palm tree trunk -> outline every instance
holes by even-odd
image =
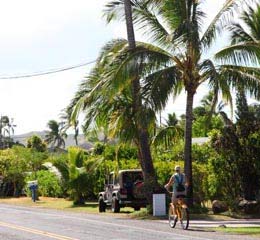
[[[191,208],[193,205],[193,191],[192,170],[192,131],[193,111],[193,107],[194,91],[187,91],[186,113],[185,132],[185,136],[184,157],[184,168],[187,179],[188,184],[187,193],[188,200],[188,204]]]
[[[154,190],[158,188],[158,185],[153,164],[152,159],[150,148],[149,139],[149,133],[147,127],[146,121],[142,119],[143,114],[142,113],[142,103],[140,95],[140,80],[138,75],[132,81],[132,90],[134,119],[136,124],[138,135],[136,140],[138,146],[139,158],[140,163],[143,171],[144,176],[145,188],[144,186],[146,198],[151,206],[152,204],[152,194]],[[132,16],[132,9],[130,0],[124,0],[125,13],[127,33],[128,42],[130,51],[135,49],[136,47],[135,37]]]
[[[135,48],[136,46],[135,37],[133,24],[132,13],[131,1],[129,0],[124,0],[125,16],[127,32],[127,37],[130,50],[136,49]]]

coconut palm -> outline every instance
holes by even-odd
[[[54,120],[50,120],[48,123],[48,126],[50,130],[45,136],[45,139],[46,143],[51,144],[51,146],[56,148],[65,147],[65,140],[64,140],[67,136],[66,132],[62,131],[64,130],[62,125],[64,124],[62,123],[58,123],[58,122]]]
[[[234,22],[228,27],[231,33],[231,37],[232,41],[230,46],[228,46],[220,51],[216,55],[217,59],[227,62],[234,62],[248,64],[248,63],[255,64],[259,64],[260,58],[260,3],[255,4],[254,5],[255,1],[250,1],[251,5],[248,4],[246,8],[242,13],[240,17],[239,22]]]
[[[121,59],[127,57],[126,55],[133,56],[136,50],[136,45],[132,20],[131,3],[129,0],[124,0],[124,14],[126,22],[128,37],[127,41],[121,39],[112,41],[105,45],[101,52],[100,56],[95,67],[90,74],[87,79],[78,92],[72,102],[77,102],[74,113],[79,111],[81,108],[86,111],[85,130],[90,126],[93,128],[93,123],[95,123],[97,128],[109,129],[110,136],[117,136],[123,141],[132,141],[137,145],[140,164],[143,171],[146,188],[147,198],[150,203],[152,203],[152,193],[154,189],[159,187],[157,182],[150,149],[150,139],[149,135],[151,122],[155,122],[155,113],[151,110],[150,106],[143,105],[141,90],[139,71],[136,71],[136,64],[134,59],[132,62],[133,66],[128,66],[127,74],[118,75],[118,68],[121,64]],[[116,50],[118,49],[124,49],[123,55]],[[109,63],[114,62],[114,67]]]
[[[206,54],[216,39],[219,33],[229,21],[232,16],[232,12],[239,1],[233,0],[227,0],[208,27],[203,31],[205,24],[205,13],[206,9],[202,10],[201,2],[197,0],[132,0],[133,16],[134,21],[146,35],[150,36],[154,45],[138,42],[137,41],[135,51],[132,55],[127,55],[123,45],[121,49],[117,48],[120,53],[120,60],[121,64],[117,69],[117,77],[127,75],[133,64],[133,59],[135,59],[135,68],[142,80],[142,92],[146,99],[150,99],[144,104],[150,104],[156,112],[164,108],[169,98],[170,94],[176,96],[184,89],[186,93],[185,145],[184,149],[185,167],[185,172],[189,182],[188,195],[192,200],[192,163],[191,148],[193,112],[193,100],[199,86],[203,83],[207,82],[209,87],[214,91],[217,102],[218,91],[222,90],[222,97],[231,102],[230,86],[235,86],[237,82],[243,80],[246,84],[249,91],[257,97],[259,97],[259,69],[255,67],[247,67],[235,64],[215,64],[212,59],[205,58]],[[113,0],[108,4],[105,12],[109,21],[115,18],[121,19],[124,15],[123,0]],[[116,67],[114,63],[110,65]]]
[[[141,166],[142,166],[144,178],[144,182],[146,186],[146,195],[149,202],[152,203],[152,189],[157,183],[156,177],[151,154],[149,140],[149,134],[148,125],[146,121],[144,121],[145,109],[143,108],[142,101],[140,93],[141,87],[140,80],[140,76],[138,72],[132,76],[131,84],[132,94],[132,100],[133,118],[135,122],[137,133],[136,141],[139,150]],[[135,52],[136,48],[136,44],[134,32],[131,1],[129,0],[124,0],[124,8],[126,24],[129,49],[130,52]]]
[[[117,137],[120,141],[134,143],[138,148],[138,158],[145,177],[145,184],[147,187],[147,196],[148,200],[151,200],[152,193],[155,188],[159,187],[156,182],[150,151],[150,139],[147,139],[155,121],[155,112],[151,109],[149,105],[145,105],[139,104],[137,113],[134,104],[131,79],[136,76],[135,67],[131,70],[129,75],[117,79],[116,74],[118,68],[118,64],[121,64],[120,55],[121,53],[110,48],[122,48],[122,43],[125,47],[129,55],[133,55],[129,49],[128,42],[124,40],[114,40],[105,45],[101,52],[96,65],[88,76],[82,87],[76,95],[76,96],[80,95],[83,96],[76,105],[73,113],[77,113],[80,108],[82,108],[86,117],[84,126],[99,129],[104,126],[108,131],[110,139]],[[111,71],[110,61],[115,64],[115,71]],[[144,147],[144,143],[140,141],[145,141],[147,148]],[[113,52],[115,54],[106,54]],[[139,126],[143,126],[142,130]]]
[[[171,114],[168,114],[168,118],[166,119],[166,123],[161,125],[157,130],[155,135],[153,138],[153,143],[155,146],[159,146],[163,145],[165,149],[168,149],[174,145],[174,143],[175,143],[183,137],[183,128],[179,125],[178,124],[178,120],[175,113]]]

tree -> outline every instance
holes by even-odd
[[[166,123],[161,125],[157,130],[156,128],[156,133],[154,137],[153,138],[153,144],[156,146],[164,145],[164,149],[167,150],[171,147],[179,140],[183,137],[183,128],[178,124],[178,120],[175,113],[171,114],[168,114],[168,118],[166,119]]]
[[[231,33],[231,38],[232,40],[230,45],[220,51],[216,54],[216,58],[226,62],[234,62],[240,64],[254,64],[259,65],[260,55],[260,3],[255,4],[253,3],[257,2],[252,0],[251,2],[247,4],[247,8],[242,13],[240,17],[240,22],[234,22],[229,26],[229,30]]]
[[[198,88],[202,83],[207,82],[209,87],[214,91],[215,101],[217,101],[218,92],[222,90],[222,97],[231,103],[230,86],[235,85],[238,81],[242,80],[247,83],[247,87],[252,90],[257,89],[252,93],[257,96],[259,92],[259,69],[233,64],[216,64],[210,59],[205,59],[205,54],[213,44],[219,33],[228,23],[230,17],[235,6],[238,1],[232,0],[227,0],[220,11],[219,11],[203,33],[202,29],[205,24],[205,11],[203,12],[201,8],[201,2],[194,0],[153,0],[147,1],[139,0],[131,1],[133,9],[133,16],[135,23],[139,25],[140,29],[153,40],[154,45],[138,42],[135,52],[132,56],[123,57],[123,48],[117,50],[121,52],[121,64],[117,71],[124,71],[129,68],[135,58],[136,67],[143,84],[142,92],[149,100],[146,104],[151,104],[154,110],[159,111],[166,105],[170,94],[177,96],[183,88],[186,92],[185,144],[184,148],[185,160],[185,172],[189,182],[188,193],[189,199],[192,200],[193,191],[192,186],[192,164],[191,147],[193,112],[193,100]],[[106,13],[109,20],[116,18],[122,19],[123,13],[123,2],[120,0],[113,0],[107,6]]]
[[[64,140],[67,136],[66,132],[62,131],[64,130],[62,125],[64,124],[62,123],[58,123],[58,122],[54,120],[50,120],[48,123],[48,126],[50,130],[46,135],[45,137],[45,141],[53,147],[58,148],[63,147],[64,149],[65,145],[65,140]]]
[[[14,127],[16,127],[17,126],[13,123],[13,119],[9,120],[11,119],[7,116],[1,116],[0,119],[0,148],[3,149],[11,147],[13,145],[14,145],[13,139],[11,138],[11,134],[14,134]]]
[[[140,76],[138,73],[134,76],[132,76],[131,86],[132,90],[133,117],[136,124],[137,135],[136,140],[137,142],[137,146],[139,150],[139,157],[143,172],[144,176],[144,181],[146,188],[146,193],[147,199],[152,206],[152,195],[154,186],[158,185],[153,164],[152,159],[149,141],[150,140],[147,122],[143,119],[145,116],[145,110],[142,105],[141,91]],[[134,32],[131,1],[129,0],[124,0],[125,17],[126,23],[128,44],[130,53],[136,51],[136,44]]]
[[[227,176],[235,176],[238,183],[239,189],[235,189],[236,196],[243,197],[247,200],[255,200],[260,186],[259,179],[260,181],[260,173],[259,168],[260,164],[260,160],[259,156],[260,152],[260,139],[259,128],[260,124],[259,120],[255,117],[254,113],[250,111],[247,102],[243,89],[240,89],[237,93],[237,108],[236,115],[237,119],[236,123],[229,124],[217,135],[213,136],[212,141],[213,145],[216,150],[226,161],[224,168],[230,170]],[[234,179],[229,179],[230,183]]]
[[[27,148],[33,149],[34,150],[38,152],[45,152],[47,149],[46,143],[38,136],[36,135],[34,135],[30,137],[27,141]]]
[[[74,113],[82,109],[87,112],[85,113],[86,117],[85,129],[94,124],[100,128],[108,129],[111,136],[115,136],[119,137],[121,141],[131,141],[135,143],[138,148],[138,157],[144,176],[145,188],[147,198],[150,204],[152,204],[152,193],[156,190],[160,188],[157,181],[152,159],[150,147],[150,123],[155,121],[155,114],[150,107],[145,105],[141,93],[141,88],[139,72],[136,68],[135,61],[132,61],[132,65],[128,70],[130,71],[123,75],[117,76],[117,68],[120,63],[120,53],[116,51],[112,54],[106,55],[113,50],[111,46],[116,50],[120,46],[125,48],[125,54],[130,56],[135,54],[136,48],[132,19],[131,2],[127,0],[124,3],[124,14],[127,27],[128,41],[112,41],[105,45],[102,50],[98,60],[96,66],[90,74],[84,86],[80,85],[82,89],[75,96],[73,103],[77,98],[78,102],[76,105]],[[114,67],[110,64],[115,58]]]

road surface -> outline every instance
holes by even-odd
[[[1,217],[0,222],[0,240],[49,240],[53,239],[66,240],[102,240],[106,239],[121,240],[193,240],[234,240],[241,239],[245,240],[258,239],[254,237],[239,236],[197,229],[191,226],[191,229],[185,231],[179,228],[171,229],[165,221],[147,220],[135,220],[126,218],[119,215],[113,215],[105,213],[99,214],[94,214],[76,213],[38,208],[30,208],[10,205],[0,204]]]

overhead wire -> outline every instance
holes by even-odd
[[[57,73],[74,69],[89,65],[96,62],[96,60],[92,60],[94,61],[91,61],[84,63],[72,66],[69,67],[56,69],[43,71],[34,73],[20,75],[12,76],[0,76],[0,79],[12,79],[27,78],[39,76],[52,74]]]

